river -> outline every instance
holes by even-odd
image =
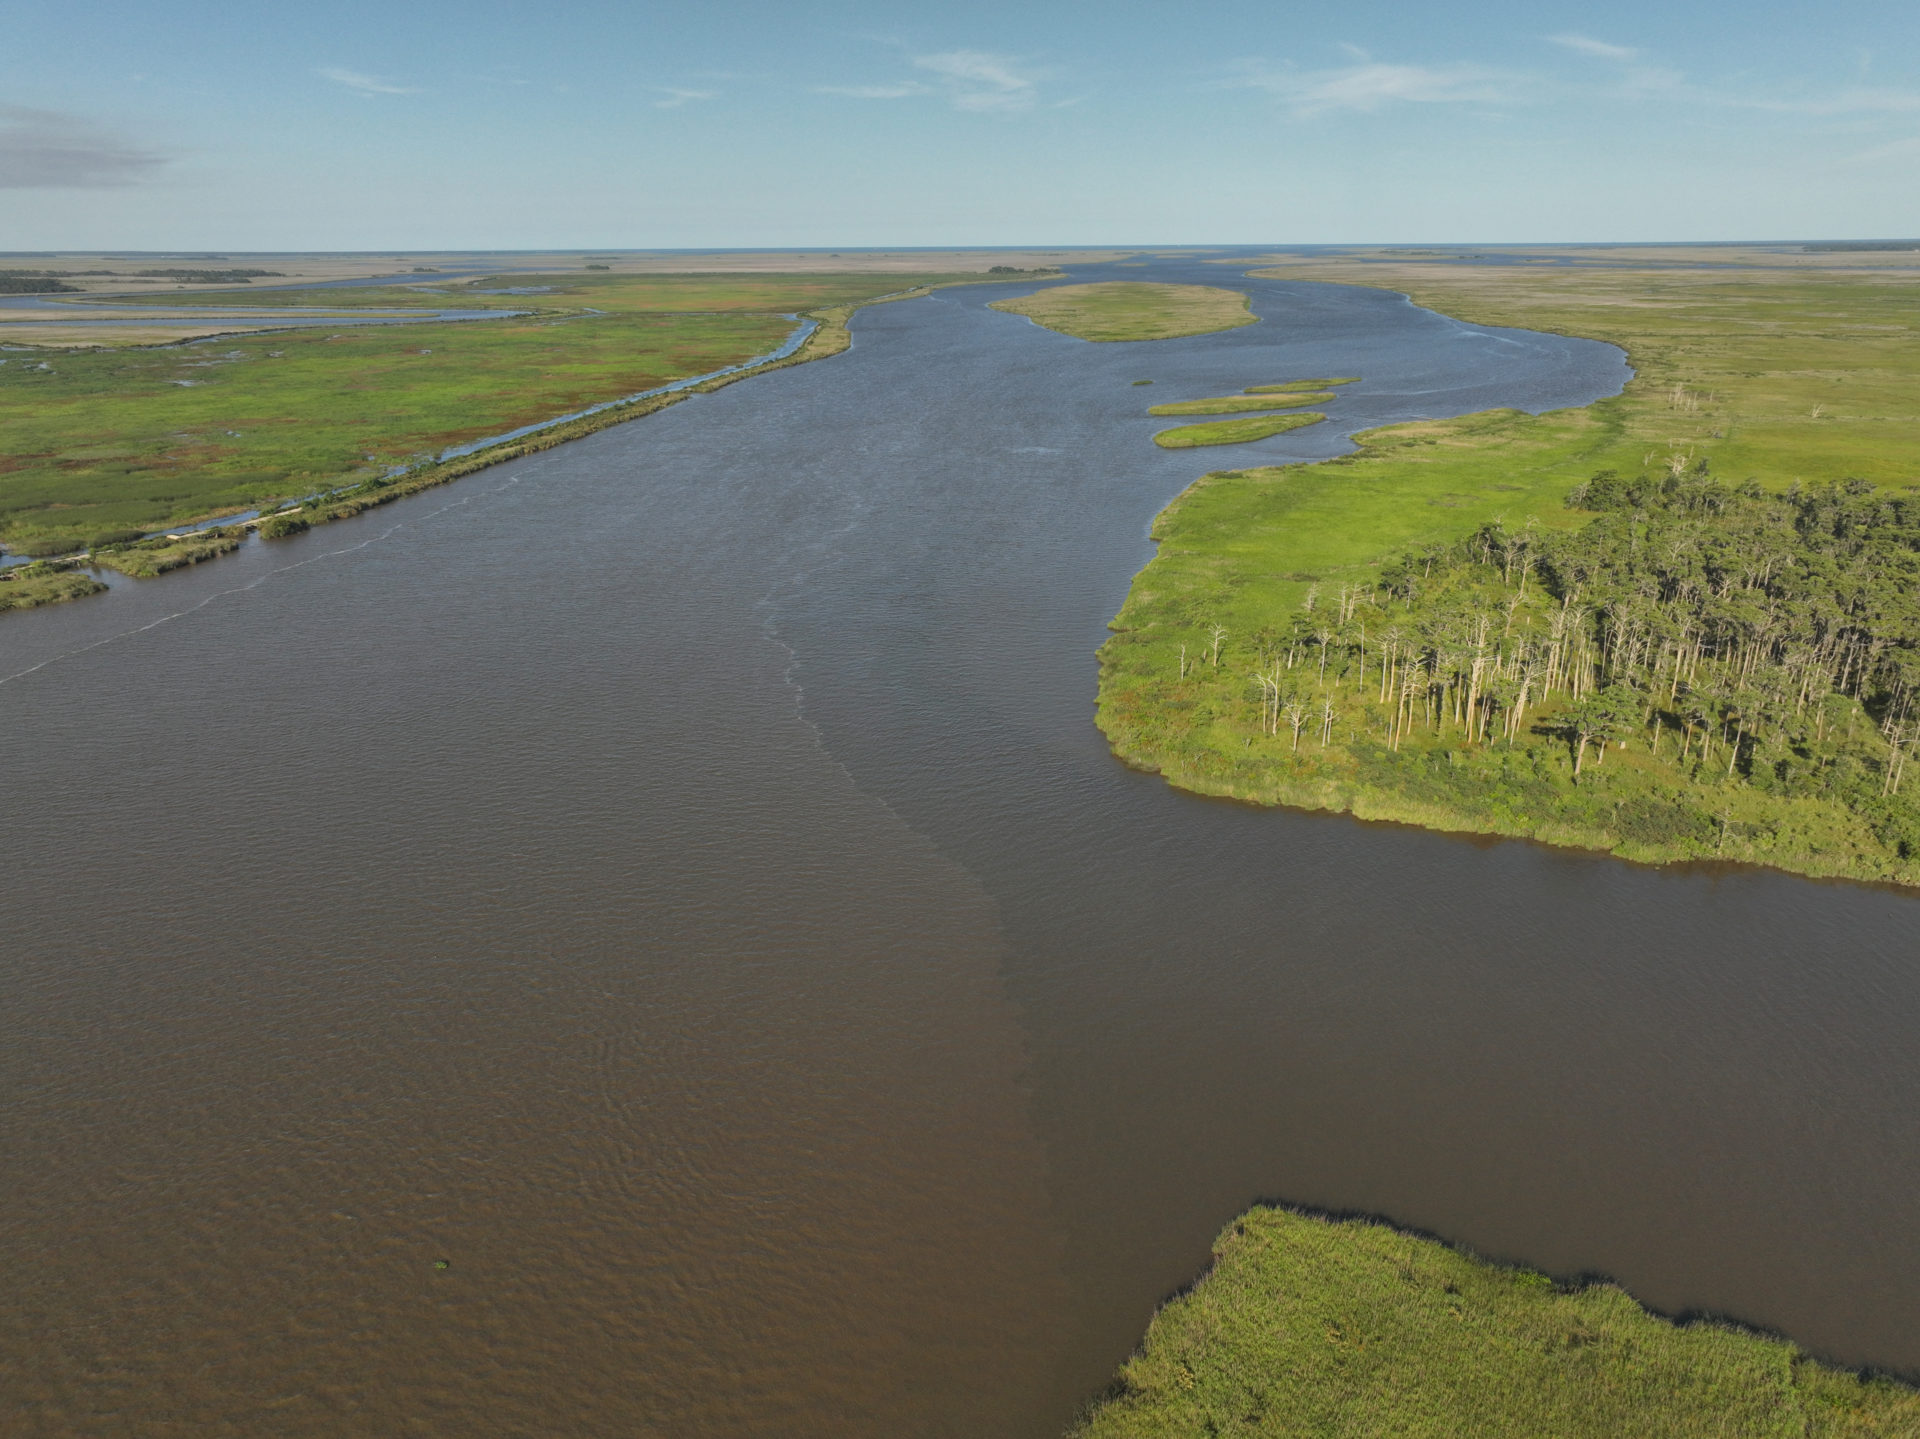
[[[1238,280],[1253,292],[1260,325],[1157,344],[1085,345],[984,306],[1027,285],[962,288],[860,312],[848,354],[775,372],[298,538],[0,624],[6,947],[0,954],[0,1396],[10,1432],[87,1435],[1053,1436],[1103,1383],[1164,1295],[1197,1275],[1216,1229],[1256,1198],[1373,1213],[1557,1273],[1605,1272],[1665,1311],[1713,1310],[1781,1329],[1830,1358],[1920,1371],[1920,1045],[1913,897],[1756,871],[1649,871],[1604,858],[1200,800],[1116,764],[1092,724],[1096,646],[1150,548],[1146,525],[1210,458],[1155,449],[1145,404],[1308,375],[1356,374],[1324,424],[1232,451],[1233,463],[1337,454],[1347,431],[1401,417],[1583,403],[1623,383],[1620,353],[1593,343],[1461,325],[1378,291]],[[1173,258],[1076,277],[1229,281],[1237,271]]]

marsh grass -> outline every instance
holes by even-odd
[[[489,321],[278,333],[162,347],[45,352],[46,369],[23,363],[0,367],[0,542],[26,553],[58,553],[85,547],[100,536],[151,531],[293,495],[309,495],[372,480],[403,466],[418,472],[441,450],[747,359],[775,347],[792,329],[791,313],[813,314],[822,326],[796,361],[834,353],[847,343],[846,317],[863,302],[955,279],[947,275],[627,276],[512,277],[555,285],[548,295],[478,297],[515,308],[540,303],[543,313]],[[336,290],[249,293],[249,303],[358,304],[445,307],[447,296]],[[165,303],[231,304],[234,296],[169,296]],[[630,407],[610,412],[594,429],[646,411]]]
[[[1176,427],[1156,433],[1153,438],[1155,444],[1163,448],[1174,449],[1246,443],[1321,422],[1326,416],[1318,412],[1302,412],[1280,415]]]
[[[137,578],[150,578],[211,559],[238,549],[245,539],[245,530],[232,527],[220,527],[177,538],[162,537],[126,544],[96,547],[89,556],[91,563]]]
[[[1073,1430],[1075,1439],[1187,1439],[1191,1436],[1380,1436],[1494,1439],[1615,1439],[1619,1436],[1911,1436],[1920,1433],[1920,1394],[1903,1386],[1828,1368],[1784,1341],[1712,1322],[1677,1324],[1651,1314],[1607,1283],[1566,1288],[1532,1271],[1498,1266],[1373,1221],[1331,1219],[1260,1206],[1235,1221],[1216,1241],[1211,1272],[1155,1315],[1140,1352],[1122,1368],[1109,1393]]]
[[[0,569],[0,610],[27,609],[80,598],[105,591],[106,586],[91,576],[72,569],[43,562]]]
[[[1312,404],[1320,404],[1337,398],[1332,391],[1305,391],[1276,395],[1246,395],[1217,397],[1156,405],[1149,408],[1149,415],[1170,417],[1179,416],[1228,414],[1279,410]]]
[[[1204,334],[1256,323],[1246,293],[1213,287],[1120,281],[1055,287],[1026,296],[992,302],[990,308],[1026,316],[1048,329],[1093,342],[1143,341]]]
[[[1101,654],[1099,723],[1121,758],[1193,790],[1447,829],[1530,837],[1656,863],[1690,859],[1739,860],[1807,873],[1917,883],[1920,867],[1879,834],[1872,816],[1840,798],[1768,792],[1713,772],[1682,774],[1641,754],[1644,738],[1573,783],[1574,758],[1555,736],[1530,729],[1507,747],[1416,739],[1394,754],[1368,736],[1374,716],[1359,696],[1343,701],[1327,745],[1261,734],[1251,676],[1262,635],[1285,631],[1309,600],[1375,588],[1390,559],[1456,543],[1496,518],[1511,531],[1563,532],[1592,518],[1564,504],[1570,491],[1599,471],[1658,475],[1705,460],[1721,480],[1778,489],[1854,477],[1897,488],[1920,479],[1920,278],[1796,273],[1779,279],[1721,272],[1475,272],[1428,267],[1402,277],[1420,301],[1478,321],[1593,334],[1622,343],[1639,371],[1622,395],[1584,408],[1537,415],[1494,411],[1361,433],[1359,453],[1319,464],[1220,471],[1198,480],[1155,519],[1158,556],[1138,575]],[[1195,653],[1216,625],[1227,631],[1218,667],[1182,666],[1181,645]]]
[[[1302,379],[1272,384],[1249,386],[1245,392],[1249,394],[1262,394],[1285,393],[1300,391],[1314,391],[1330,387],[1342,386],[1359,382],[1360,377],[1325,377]]]

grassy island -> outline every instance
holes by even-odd
[[[1258,318],[1250,312],[1248,296],[1243,292],[1207,286],[1129,282],[1104,282],[1091,284],[1059,286],[1024,296],[992,302],[991,308],[1027,316],[1044,327],[1084,340],[1099,342],[1154,340],[1210,333],[1256,323]]]
[[[1473,318],[1597,333],[1625,344],[1639,371],[1622,397],[1543,416],[1495,412],[1364,433],[1359,454],[1317,465],[1219,471],[1198,481],[1155,521],[1160,554],[1138,577],[1103,652],[1099,720],[1120,756],[1192,790],[1455,830],[1526,836],[1648,860],[1735,859],[1820,875],[1920,884],[1920,794],[1903,780],[1920,724],[1920,412],[1919,282],[1886,276],[1527,271],[1459,276],[1458,300]],[[1437,304],[1453,275],[1424,273],[1418,297]]]
[[[1282,393],[1269,390],[1261,392],[1250,391],[1242,395],[1214,397],[1190,401],[1167,403],[1151,406],[1148,413],[1154,416],[1184,416],[1229,414],[1278,410],[1326,402],[1336,397],[1331,391],[1296,390]]]
[[[1675,1324],[1648,1313],[1617,1287],[1600,1284],[1567,1289],[1536,1273],[1490,1265],[1433,1241],[1362,1220],[1333,1221],[1263,1206],[1238,1219],[1216,1242],[1213,1268],[1191,1292],[1167,1304],[1154,1319],[1141,1351],[1123,1368],[1107,1396],[1074,1431],[1075,1439],[1186,1439],[1190,1436],[1460,1436],[1577,1439],[1581,1436],[1911,1436],[1920,1433],[1920,1392],[1824,1367],[1785,1342],[1714,1323]]]
[[[1318,390],[1357,383],[1360,377],[1324,377],[1295,380],[1273,384],[1257,385],[1248,387],[1246,393],[1256,395]]]
[[[1154,434],[1154,441],[1159,447],[1173,449],[1244,443],[1258,440],[1324,421],[1325,415],[1319,412],[1298,412],[1175,427]]]

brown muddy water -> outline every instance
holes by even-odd
[[[1755,872],[1655,872],[1593,857],[1201,801],[1116,765],[1092,725],[1096,645],[1149,548],[1147,522],[1207,461],[1153,448],[1144,404],[1310,374],[1360,374],[1324,425],[1236,450],[1234,463],[1337,453],[1345,430],[1412,415],[1580,403],[1618,388],[1622,359],[1603,345],[1462,326],[1375,292],[1251,280],[1261,325],[1148,345],[1085,345],[983,307],[1008,289],[965,289],[862,312],[848,355],[779,372],[321,531],[89,601],[0,622],[3,936],[0,952],[0,1430],[39,1435],[1053,1436],[1103,1383],[1230,1216],[1260,1197],[1373,1213],[1557,1273],[1605,1272],[1665,1311],[1712,1310],[1783,1330],[1830,1358],[1920,1372],[1920,907],[1911,896]],[[1166,263],[1117,277],[1221,280],[1219,268]]]

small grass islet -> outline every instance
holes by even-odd
[[[1252,395],[1287,393],[1302,391],[1315,391],[1357,383],[1361,377],[1325,377],[1302,379],[1273,384],[1256,385],[1247,387],[1246,393]]]
[[[1116,281],[1053,287],[1029,295],[991,302],[990,308],[1026,316],[1045,328],[1089,342],[1116,342],[1155,340],[1211,333],[1257,323],[1245,292],[1206,286]]]
[[[1604,1283],[1565,1289],[1539,1273],[1497,1266],[1376,1222],[1325,1218],[1262,1206],[1241,1217],[1216,1241],[1212,1271],[1155,1316],[1140,1352],[1123,1367],[1109,1392],[1073,1430],[1073,1439],[1187,1439],[1191,1436],[1405,1436],[1409,1439],[1615,1439],[1619,1436],[1819,1436],[1920,1435],[1920,1393],[1891,1381],[1861,1377],[1820,1364],[1787,1342],[1711,1322],[1677,1324],[1649,1313],[1618,1288]]]
[[[1247,394],[1168,403],[1153,406],[1148,410],[1149,415],[1166,417],[1264,412],[1325,403],[1337,397],[1332,391],[1299,391],[1282,394]]]
[[[1162,448],[1179,449],[1245,443],[1266,438],[1321,422],[1327,417],[1321,412],[1296,412],[1286,414],[1175,427],[1154,434],[1154,443]]]
[[[1920,885],[1920,795],[1902,779],[1920,732],[1920,411],[1920,276],[1662,270],[1473,272],[1421,266],[1402,280],[1420,301],[1479,321],[1588,334],[1622,343],[1638,372],[1620,397],[1536,416],[1503,410],[1360,433],[1360,452],[1320,464],[1226,470],[1201,478],[1155,519],[1159,554],[1137,577],[1102,655],[1099,722],[1120,757],[1194,791],[1452,830],[1529,837],[1650,862],[1734,860],[1825,876]],[[1318,267],[1305,276],[1382,283],[1377,267]]]

